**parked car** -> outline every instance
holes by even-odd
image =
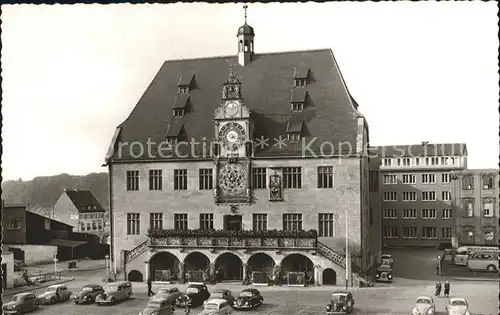
[[[210,294],[206,285],[200,284],[192,284],[187,287],[186,292],[177,298],[176,303],[177,306],[183,306],[196,307],[202,305],[205,300],[207,300]]]
[[[382,254],[381,257],[381,265],[390,265],[392,268],[394,264],[394,261],[392,257],[392,255],[388,254]]]
[[[157,297],[155,298],[150,300],[147,305],[145,309],[138,314],[140,315],[173,315],[175,309],[170,301],[168,297]]]
[[[378,267],[376,275],[376,281],[379,282],[392,282],[392,270],[391,266],[387,265],[382,265]]]
[[[446,314],[451,315],[470,315],[468,301],[464,298],[450,298],[446,307]]]
[[[48,287],[47,286],[46,292],[38,296],[39,300],[40,300],[41,304],[55,304],[61,302],[67,301],[71,298],[72,294],[72,292],[68,290],[68,288],[63,284],[55,284],[57,285],[52,285]]]
[[[215,289],[210,295],[208,299],[210,300],[213,299],[224,299],[228,301],[229,305],[233,306],[234,304],[235,299],[230,290],[226,289]]]
[[[233,309],[226,299],[210,299],[204,306],[204,307],[203,311],[198,314],[201,315],[226,315],[231,314],[233,313]]]
[[[14,271],[22,271],[24,267],[24,262],[20,260],[14,260]]]
[[[263,297],[257,289],[249,288],[247,289],[243,289],[239,294],[238,298],[235,300],[234,305],[235,309],[251,309],[263,304],[264,299]]]
[[[118,301],[129,299],[133,295],[131,282],[127,281],[119,281],[121,282],[110,283],[107,287],[104,292],[98,295],[97,296],[95,301],[97,305],[109,304],[114,305]]]
[[[2,308],[3,314],[23,314],[33,310],[39,308],[39,301],[34,293],[30,292],[24,292],[26,293],[21,293],[14,295],[11,301],[3,304]]]
[[[166,298],[169,302],[171,305],[175,305],[175,303],[178,297],[180,297],[183,293],[179,291],[180,290],[176,287],[171,287],[173,288],[160,288],[154,296],[150,298],[150,302],[151,301],[158,298]]]
[[[416,301],[416,305],[414,309],[413,310],[413,315],[434,315],[435,313],[435,309],[436,309],[434,301],[432,297],[428,296],[419,296]]]
[[[349,291],[339,290],[333,293],[330,301],[326,307],[326,312],[328,315],[335,314],[349,314],[353,311],[355,302],[352,295]]]
[[[101,285],[93,284],[87,284],[82,287],[81,291],[76,294],[73,296],[73,300],[75,304],[92,303],[94,303],[96,299],[97,295],[101,294],[105,291]]]

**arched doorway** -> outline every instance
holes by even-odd
[[[282,270],[282,280],[285,284],[294,285],[301,285],[310,284],[314,283],[314,264],[309,258],[302,254],[295,253],[287,256],[283,259],[281,264]]]
[[[248,260],[247,266],[250,277],[250,281],[253,283],[268,283],[272,278],[275,263],[272,257],[265,253],[256,253],[251,256]]]
[[[210,264],[209,258],[205,255],[199,252],[192,252],[185,257],[184,264],[184,271],[186,278],[185,280],[188,282],[204,282],[208,280]]]
[[[322,276],[322,281],[323,285],[336,285],[336,273],[333,269],[329,268],[328,268],[324,270]]]
[[[165,251],[161,251],[153,255],[151,259],[149,265],[150,271],[150,276],[152,281],[161,282],[167,282],[174,281],[179,279],[179,269],[180,262],[178,258],[173,254]]]
[[[240,258],[236,255],[232,253],[227,252],[222,254],[215,259],[216,280],[221,281],[241,281],[243,277],[242,273],[242,269],[243,264]]]
[[[128,281],[135,282],[142,282],[144,281],[143,276],[143,274],[137,270],[133,270],[128,273]]]

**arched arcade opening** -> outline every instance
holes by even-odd
[[[282,282],[286,284],[293,285],[303,285],[310,284],[314,283],[314,265],[312,261],[306,256],[302,254],[295,253],[287,256],[283,259],[281,264],[282,270]]]
[[[184,264],[185,281],[190,282],[202,282],[207,281],[210,271],[210,262],[209,258],[205,255],[199,252],[192,252],[185,257]]]
[[[275,263],[272,257],[267,254],[263,253],[254,253],[248,260],[247,266],[250,278],[251,283],[269,283],[272,279]]]
[[[128,273],[127,277],[128,281],[133,282],[144,282],[143,275],[140,271],[136,270],[132,270]]]
[[[243,278],[243,263],[241,259],[236,254],[227,252],[220,255],[215,261],[215,273],[216,281],[241,281]]]
[[[179,279],[180,263],[179,259],[173,254],[169,252],[163,251],[157,253],[150,259],[149,268],[150,276],[152,281],[161,282],[167,282],[174,281]]]

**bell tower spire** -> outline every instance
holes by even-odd
[[[239,28],[237,36],[238,40],[238,61],[241,66],[245,66],[251,62],[254,52],[254,38],[255,34],[253,28],[247,24],[247,15],[248,5],[245,4],[243,7],[244,11],[244,16],[245,24]]]

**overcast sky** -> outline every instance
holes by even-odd
[[[44,6],[26,5],[2,6],[3,146],[2,166],[4,179],[30,178],[61,173],[83,174],[108,170],[101,167],[115,128],[126,118],[165,60],[172,59],[237,54],[237,29],[244,22],[242,5],[218,4],[125,5],[60,5]],[[498,35],[496,2],[408,2],[344,3],[249,4],[248,23],[256,29],[255,48],[257,53],[279,51],[326,48],[332,48],[348,87],[369,122],[371,145],[410,144],[426,140],[432,143],[465,142],[468,147],[470,168],[497,168],[499,152],[498,71],[497,67]]]

